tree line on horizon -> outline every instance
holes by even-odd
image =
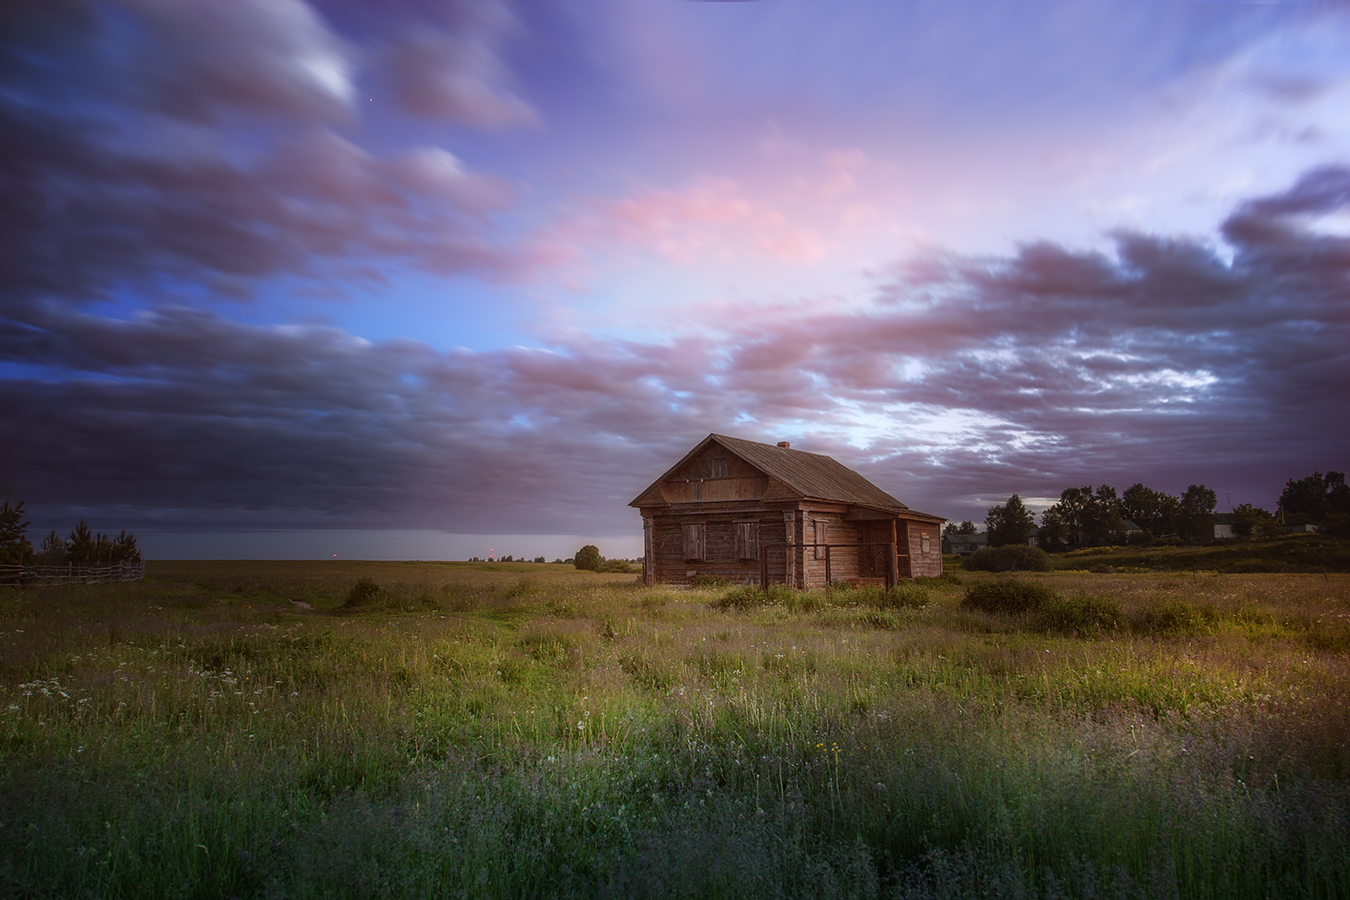
[[[1196,541],[1212,534],[1212,518],[1218,495],[1202,484],[1192,484],[1178,497],[1136,483],[1119,495],[1111,485],[1071,487],[1062,491],[1059,501],[1042,512],[1039,524],[1016,493],[1004,503],[990,507],[984,523],[989,547],[1030,543],[1034,536],[1043,550],[1058,551],[1131,542],[1148,544],[1156,540]],[[1350,534],[1350,489],[1342,472],[1330,471],[1288,480],[1274,513],[1244,502],[1233,510],[1233,532],[1242,537],[1272,536],[1283,533],[1285,524],[1313,524],[1329,534]],[[974,522],[948,523],[943,535],[970,535],[980,531]],[[1127,533],[1125,521],[1133,522],[1139,530]]]
[[[62,565],[89,566],[108,565],[121,562],[139,562],[142,558],[137,546],[135,536],[123,529],[116,538],[93,532],[83,519],[64,539],[53,528],[44,539],[38,549],[34,549],[26,534],[29,522],[24,520],[24,501],[13,504],[6,499],[0,506],[0,564],[17,565]]]

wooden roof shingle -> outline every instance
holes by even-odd
[[[906,512],[932,518],[941,518],[914,511],[853,470],[827,456],[713,433],[704,439],[630,504],[637,507],[645,496],[713,441],[805,499],[845,503],[889,513]]]

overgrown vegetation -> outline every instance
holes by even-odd
[[[1056,569],[1088,571],[1099,573],[1151,571],[1207,571],[1231,574],[1254,573],[1350,573],[1350,540],[1313,534],[1300,534],[1274,538],[1233,541],[1217,541],[1195,546],[1115,546],[1088,548],[1051,556]]]
[[[1057,597],[1056,593],[1044,584],[1007,580],[1008,581],[985,582],[974,585],[967,589],[960,604],[965,608],[1000,614],[1019,615],[1039,608]]]
[[[1051,571],[1054,567],[1053,561],[1049,554],[1039,548],[1022,544],[1009,544],[1001,546],[981,548],[960,559],[962,568],[971,571],[1005,572],[1012,571],[1031,571],[1038,572]]]
[[[1350,878],[1350,576],[1039,573],[1014,582],[967,574],[965,585],[833,586],[828,590],[639,587],[632,578],[531,563],[151,563],[145,582],[0,593],[0,895],[132,897],[509,896],[966,897],[1348,897]]]

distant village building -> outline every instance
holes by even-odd
[[[1218,540],[1224,540],[1236,537],[1234,529],[1235,517],[1233,513],[1213,513],[1209,516],[1212,527],[1212,538]]]
[[[988,546],[988,537],[986,533],[978,533],[974,534],[949,534],[943,537],[942,547],[943,553],[948,554],[965,555]]]
[[[629,504],[641,511],[644,528],[644,582],[688,584],[701,575],[762,584],[785,583],[801,589],[818,588],[832,580],[893,585],[898,579],[942,575],[941,517],[915,511],[830,457],[791,449],[787,441],[774,446],[711,433]]]

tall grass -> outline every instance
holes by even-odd
[[[1350,897],[1350,577],[1032,575],[1050,597],[1024,613],[962,606],[966,588],[984,584],[744,594],[722,586],[680,591],[550,566],[268,564],[152,564],[146,583],[0,594],[0,895],[12,896],[955,896]]]

